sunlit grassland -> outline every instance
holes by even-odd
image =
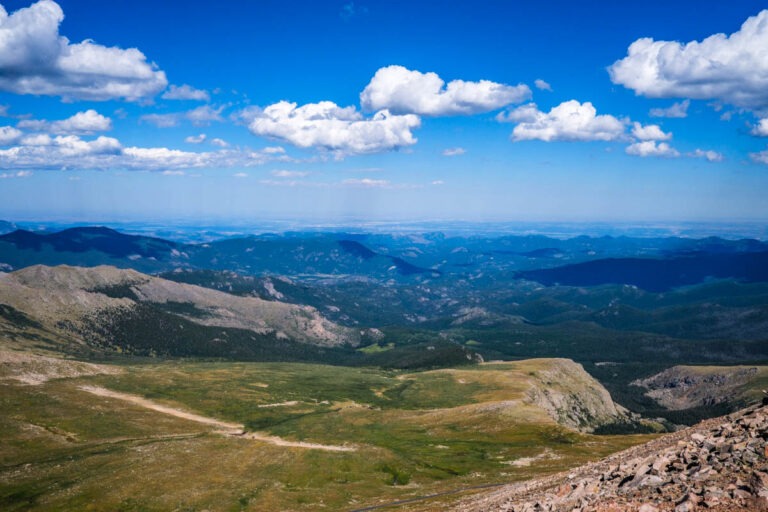
[[[575,433],[554,423],[539,409],[522,401],[537,371],[547,367],[547,360],[537,360],[415,373],[316,365],[273,363],[201,363],[179,362],[124,367],[121,374],[54,380],[36,387],[0,380],[0,465],[0,510],[351,510],[369,505],[477,485],[507,482],[564,469],[648,439],[641,436],[594,436]],[[248,428],[293,440],[355,447],[353,452],[334,452],[277,446],[258,441],[215,434],[207,426],[155,412],[118,400],[94,396],[77,388],[85,383],[143,396],[157,402],[223,420],[242,423]]]

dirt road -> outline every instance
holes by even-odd
[[[121,400],[165,414],[216,427],[218,431],[224,434],[268,443],[278,446],[341,452],[355,451],[354,447],[348,446],[330,445],[286,440],[279,437],[255,432],[245,432],[245,427],[241,424],[226,422],[185,411],[156,403],[143,397],[114,391],[99,386],[80,386],[79,389],[100,396]]]

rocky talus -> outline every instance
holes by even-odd
[[[768,405],[751,407],[724,417],[708,420],[690,428],[674,433],[565,473],[505,487],[484,496],[463,500],[455,510],[469,511],[541,512],[546,511],[616,512],[621,511],[655,512],[668,511],[680,512],[701,511],[768,511]]]

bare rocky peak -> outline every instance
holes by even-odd
[[[8,274],[17,282],[24,285],[39,288],[66,290],[90,290],[110,286],[129,284],[137,284],[149,281],[151,277],[130,269],[121,269],[105,265],[93,267],[78,267],[63,265],[52,267],[41,265],[35,265]]]

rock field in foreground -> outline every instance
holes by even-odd
[[[456,509],[462,511],[494,511],[517,512],[561,511],[602,512],[635,511],[643,512],[736,511],[768,511],[768,405],[751,407],[724,417],[707,420],[695,426],[657,439],[565,473],[505,487],[491,493],[462,501]]]

